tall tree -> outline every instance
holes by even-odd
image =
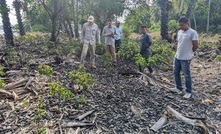
[[[11,24],[9,18],[9,11],[10,11],[8,7],[7,8],[6,0],[0,0],[0,12],[2,16],[2,20],[4,32],[4,36],[6,41],[6,45],[7,44],[14,46],[13,35],[12,29],[11,28]]]
[[[196,0],[190,0],[188,6],[187,12],[186,13],[186,17],[189,18],[190,18],[192,10],[194,6],[194,4],[198,1]]]
[[[167,4],[168,0],[158,0],[158,3],[161,9],[161,35],[162,39],[167,39],[168,35],[168,17]]]
[[[102,32],[102,29],[106,24],[107,19],[109,18],[113,18],[113,14],[118,15],[123,11],[123,5],[124,1],[114,0],[84,0],[85,3],[83,4],[85,5],[88,12],[87,14],[94,15],[95,19],[96,22],[101,29]]]
[[[78,28],[79,24],[79,11],[78,13],[79,7],[79,0],[71,0],[72,10],[72,16],[74,24],[75,36],[77,38],[79,38],[79,32]]]
[[[46,0],[39,0],[39,1],[43,6],[44,8],[47,12],[51,20],[52,26],[51,37],[50,41],[55,42],[56,42],[57,37],[59,32],[58,33],[57,24],[57,20],[58,16],[62,9],[62,7],[59,2],[59,0],[50,0],[51,4],[52,4],[52,8],[48,8],[50,7],[46,4]]]
[[[21,4],[20,0],[15,0],[13,3],[14,9],[15,7],[16,15],[19,27],[19,31],[21,36],[25,35],[24,25],[23,25],[21,13],[20,10],[21,12]]]
[[[207,24],[207,28],[206,32],[208,35],[209,27],[210,15],[211,2],[211,0],[209,0],[209,4],[208,2],[209,7],[208,11]]]

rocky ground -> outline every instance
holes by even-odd
[[[24,69],[16,75],[11,72],[6,75],[8,81],[14,81],[32,76],[37,79],[32,82],[38,85],[36,91],[38,95],[34,94],[29,91],[17,101],[2,98],[0,102],[0,133],[14,133],[18,134],[31,133],[36,133],[37,126],[33,119],[36,114],[37,108],[36,99],[39,97],[43,98],[44,103],[44,109],[46,109],[46,114],[38,121],[41,127],[45,128],[47,132],[52,134],[59,133],[65,133],[106,134],[123,134],[128,133],[132,134],[139,133],[145,134],[150,133],[154,133],[158,134],[165,133],[175,134],[179,133],[183,134],[192,133],[204,133],[202,128],[187,124],[177,118],[170,116],[167,121],[159,131],[155,132],[150,129],[162,116],[166,114],[166,109],[168,105],[183,115],[196,118],[206,118],[206,123],[221,126],[221,105],[220,64],[203,55],[201,57],[197,55],[192,62],[192,70],[194,90],[192,98],[188,100],[183,99],[181,95],[172,94],[167,89],[173,86],[172,71],[163,72],[159,70],[155,71],[154,78],[150,79],[156,84],[149,83],[145,80],[140,78],[141,74],[131,75],[122,75],[122,72],[135,72],[139,71],[132,61],[124,60],[119,60],[117,66],[113,67],[109,69],[105,69],[99,57],[96,59],[97,69],[92,71],[86,64],[87,72],[93,74],[95,81],[89,92],[85,91],[79,93],[75,93],[74,97],[67,101],[62,101],[62,111],[57,109],[58,100],[54,97],[47,94],[47,86],[45,85],[46,79],[35,71],[37,68],[37,62],[46,61],[54,61],[44,58],[36,60],[36,64],[30,65],[30,70]],[[51,65],[55,71],[53,76],[65,83],[66,87],[74,91],[67,73],[77,68],[79,59],[70,58],[59,64],[52,63]],[[87,99],[87,104],[81,104],[76,100],[80,95],[85,95]],[[89,111],[93,111],[88,116],[79,121],[77,117]],[[23,106],[21,102],[25,100],[29,102],[27,106]],[[78,125],[82,125],[82,127],[69,127],[69,125],[73,126],[74,123]],[[211,133],[215,133],[214,129],[209,129]]]

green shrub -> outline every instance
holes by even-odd
[[[160,22],[152,24],[149,30],[151,32],[153,32],[160,31],[161,25],[161,23]]]
[[[213,60],[220,61],[221,61],[221,55],[217,55],[215,59]]]
[[[87,98],[84,96],[80,96],[77,100],[78,102],[84,105],[87,104]]]
[[[111,56],[109,53],[106,53],[102,55],[101,58],[103,63],[106,68],[108,68],[112,67]]]
[[[124,25],[122,26],[123,34],[124,38],[128,38],[131,34],[133,31],[134,30],[130,27],[126,25]]]
[[[60,99],[67,99],[67,100],[71,98],[74,94],[69,90],[64,88],[63,84],[59,82],[52,82],[50,83],[49,84],[49,85],[51,88],[49,92],[51,95],[58,95],[59,97],[59,101],[60,103]]]
[[[40,24],[36,24],[32,26],[32,30],[36,32],[37,31],[42,32],[49,31],[49,29],[45,26]]]
[[[122,44],[118,53],[117,54],[118,57],[126,59],[133,59],[135,55],[139,53],[140,49],[139,45],[139,41],[135,40],[125,39],[122,41]]]
[[[71,79],[74,83],[83,87],[84,89],[89,90],[90,90],[90,86],[88,86],[94,82],[93,78],[92,80],[92,75],[91,75],[87,73],[86,72],[83,68],[79,68],[78,70],[69,72],[69,75]]]
[[[38,66],[38,70],[41,75],[43,75],[50,76],[53,72],[53,70],[50,66],[42,64]]]
[[[138,55],[135,55],[134,59],[137,66],[141,66],[139,67],[143,68],[147,67],[147,63],[145,58],[141,56],[143,55],[139,54],[136,54]]]
[[[173,31],[177,29],[178,29],[178,24],[176,20],[170,20],[168,24],[168,29],[169,31]]]

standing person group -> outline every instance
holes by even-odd
[[[100,43],[100,31],[97,25],[97,24],[94,23],[94,18],[93,16],[89,16],[88,18],[88,22],[83,25],[81,35],[81,43],[83,46],[82,52],[81,54],[80,67],[84,67],[86,57],[88,49],[89,49],[90,53],[90,65],[91,69],[96,69],[95,61],[95,57],[96,41],[99,47]],[[105,45],[106,53],[108,53],[111,55],[111,59],[109,60],[114,64],[112,65],[116,65],[117,60],[116,57],[116,48],[119,49],[121,43],[120,39],[120,35],[122,32],[122,30],[119,22],[116,23],[117,27],[113,26],[112,23],[112,19],[108,19],[107,22],[107,24],[103,29],[102,35],[105,39]]]
[[[185,78],[186,92],[183,98],[190,98],[192,94],[192,80],[190,68],[191,60],[195,51],[197,50],[198,46],[198,36],[197,32],[189,27],[189,20],[185,17],[181,17],[178,22],[180,29],[177,36],[178,46],[175,56],[173,64],[173,73],[175,81],[176,87],[171,89],[171,91],[180,94],[182,93],[182,82],[180,72],[183,71]],[[90,56],[91,68],[94,69],[96,68],[95,63],[95,52],[96,36],[97,38],[97,44],[100,45],[100,33],[98,27],[94,22],[94,17],[89,15],[88,22],[83,25],[81,36],[81,44],[83,44],[83,48],[81,58],[81,65],[83,68],[88,47],[90,51]],[[105,39],[105,44],[106,52],[111,55],[111,61],[115,66],[117,61],[116,57],[116,53],[119,49],[121,43],[120,36],[122,30],[119,23],[116,24],[116,27],[112,25],[112,20],[108,18],[107,24],[103,29],[102,35]],[[141,30],[142,34],[140,38],[140,53],[142,57],[146,59],[148,65],[148,59],[151,54],[150,49],[151,44],[152,46],[152,40],[151,36],[147,32],[147,27],[142,25]],[[151,66],[147,66],[150,76],[152,76],[153,70]]]

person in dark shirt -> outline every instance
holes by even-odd
[[[151,54],[150,49],[151,43],[152,45],[152,40],[151,36],[147,33],[147,29],[146,26],[142,26],[141,28],[141,32],[142,34],[140,38],[140,54],[143,55],[141,56],[145,58],[147,63],[148,63],[148,59]],[[148,69],[151,76],[152,76],[153,70],[151,66],[147,66]],[[142,71],[141,67],[140,66],[140,71]],[[144,69],[144,73],[146,70],[147,69]]]

